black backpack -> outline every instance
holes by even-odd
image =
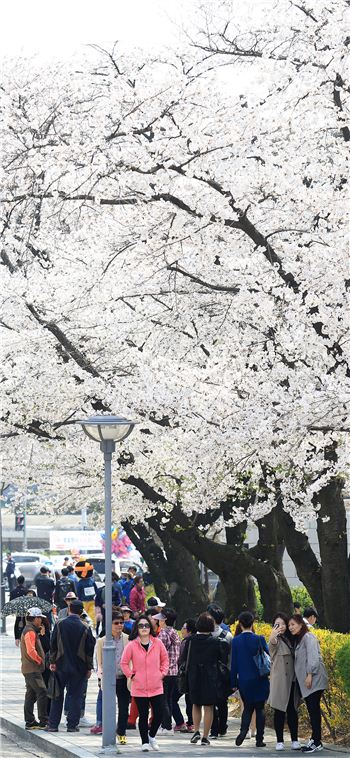
[[[62,577],[57,581],[56,588],[56,602],[60,607],[61,609],[67,607],[64,599],[67,594],[72,588],[72,584],[68,577]]]

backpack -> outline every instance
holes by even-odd
[[[61,577],[58,581],[56,585],[56,600],[59,605],[63,608],[67,607],[66,606],[64,599],[68,592],[71,591],[71,581],[66,577]]]

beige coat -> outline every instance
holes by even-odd
[[[292,651],[282,639],[278,636],[276,644],[269,643],[269,651],[271,659],[270,686],[270,694],[267,702],[273,708],[286,712],[294,676],[294,663]]]
[[[102,687],[103,665],[103,649],[104,637],[97,639],[96,648],[97,672],[98,678],[101,679],[101,685]],[[129,641],[128,635],[123,632],[122,631],[123,648],[124,650]]]

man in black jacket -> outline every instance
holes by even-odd
[[[55,581],[48,576],[49,570],[46,566],[42,566],[39,573],[36,576],[34,581],[37,589],[37,596],[41,599],[48,601],[50,603],[52,603],[54,590],[55,590]]]
[[[93,656],[95,640],[90,629],[82,623],[80,616],[83,611],[83,603],[77,600],[70,603],[69,615],[59,623],[55,625],[52,635],[50,649],[50,670],[56,672],[60,688],[60,696],[56,699],[52,700],[47,731],[57,732],[62,713],[65,687],[67,691],[69,707],[67,717],[67,732],[79,731],[78,722],[79,724],[82,695],[85,681],[90,677],[93,666]]]

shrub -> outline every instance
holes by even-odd
[[[344,686],[346,694],[350,699],[350,640],[348,640],[341,648],[337,650],[336,655],[336,661],[339,674]]]
[[[293,602],[298,602],[301,604],[302,612],[306,608],[311,606],[312,608],[314,605],[314,603],[306,588],[302,585],[300,586],[290,587],[291,591]]]

